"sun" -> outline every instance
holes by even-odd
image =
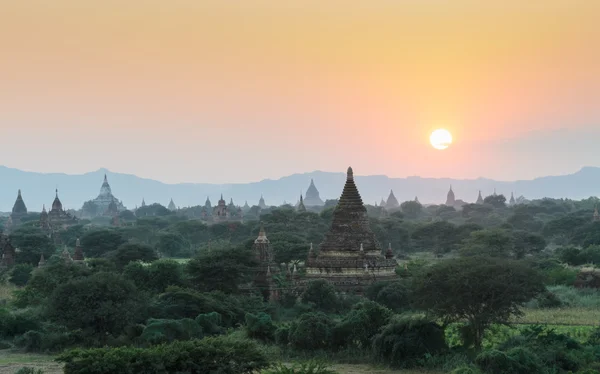
[[[433,131],[430,137],[430,142],[432,146],[436,149],[440,150],[444,150],[448,148],[452,143],[452,135],[448,130],[444,129],[438,129]]]

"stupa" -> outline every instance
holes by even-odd
[[[93,217],[106,215],[108,209],[110,204],[114,201],[116,202],[119,212],[126,210],[125,206],[115,197],[112,193],[111,187],[108,182],[107,176],[105,173],[103,183],[101,187],[99,195],[94,199],[84,203],[82,210],[83,216],[89,218]]]
[[[484,200],[481,193],[481,190],[479,190],[478,198],[477,199],[476,204],[484,204]]]
[[[176,211],[177,209],[176,205],[175,205],[173,200],[171,197],[170,203],[168,205],[168,209],[171,211]]]
[[[450,189],[447,195],[447,199],[445,205],[448,206],[454,206],[456,202],[455,197],[455,195],[452,189],[452,186],[450,186]]]
[[[304,196],[300,195],[300,199],[297,207],[297,211],[300,212],[306,212],[306,208],[304,202],[303,197]]]
[[[386,203],[385,208],[390,210],[392,209],[396,209],[400,207],[400,205],[393,192],[393,190],[390,190],[390,194],[389,195]]]
[[[28,213],[27,208],[22,197],[20,188],[18,191],[18,195],[14,204],[10,217],[14,226],[20,225],[22,218],[26,217]]]
[[[329,230],[320,246],[318,255],[311,249],[308,258],[306,272],[306,280],[319,279],[325,279],[329,281],[341,290],[362,293],[366,287],[376,281],[396,278],[395,270],[396,262],[392,257],[387,258],[382,254],[382,249],[370,227],[366,209],[354,182],[352,167],[348,168],[346,182],[341,196],[333,214],[332,224]]]
[[[324,206],[324,201],[320,198],[320,194],[315,185],[313,180],[312,178],[309,186],[306,192],[304,200],[304,204],[306,207],[319,206]]]

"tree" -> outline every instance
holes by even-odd
[[[469,238],[464,243],[460,251],[463,256],[483,256],[481,255],[496,257],[509,257],[513,249],[511,236],[508,231],[497,229],[486,229],[472,232]]]
[[[18,286],[25,286],[29,280],[31,276],[33,270],[33,266],[29,264],[18,264],[11,270],[9,281],[14,284]]]
[[[117,250],[120,246],[126,242],[126,239],[118,231],[105,229],[107,230],[102,230],[92,231],[82,236],[81,240],[81,244],[87,257],[99,257],[109,252]]]
[[[417,307],[427,311],[449,323],[450,322],[467,321],[466,329],[476,348],[480,349],[484,334],[491,324],[498,323],[508,323],[511,317],[522,315],[521,306],[528,301],[546,290],[539,274],[525,265],[514,261],[484,257],[469,257],[446,260],[431,267],[415,280],[414,300]]]
[[[143,320],[144,316],[141,311],[144,305],[139,293],[133,283],[113,273],[98,273],[89,277],[72,280],[61,285],[53,292],[48,304],[48,313],[51,320],[62,324],[72,329],[82,329],[97,334],[99,338],[104,339],[107,334],[119,335],[127,325],[136,321]]]
[[[347,313],[335,327],[334,332],[335,339],[338,346],[342,346],[354,344],[363,348],[369,348],[371,340],[378,332],[381,327],[385,325],[393,314],[392,311],[373,301],[366,301],[354,305],[351,311]]]
[[[186,243],[184,238],[180,235],[173,233],[165,233],[160,235],[156,247],[159,252],[167,256],[171,257],[175,257],[179,255],[184,249],[189,249],[189,247]]]
[[[301,297],[302,303],[313,303],[318,309],[326,311],[333,311],[338,307],[339,303],[336,291],[333,285],[327,281],[322,279],[318,279],[309,282]]]
[[[157,260],[158,256],[152,247],[143,244],[131,243],[127,243],[121,245],[114,254],[114,259],[117,267],[122,268],[130,262],[135,261],[139,261],[148,263]]]
[[[484,200],[484,204],[489,204],[493,206],[495,208],[502,208],[506,207],[506,198],[504,195],[500,194],[501,195],[493,195],[487,196]]]
[[[188,274],[194,287],[204,292],[218,290],[229,293],[233,293],[238,291],[240,285],[250,279],[251,271],[255,265],[254,259],[251,255],[250,251],[240,248],[230,248],[226,249],[206,251],[189,261],[186,268]]]
[[[23,227],[16,230],[10,234],[10,242],[13,247],[20,249],[17,253],[16,260],[17,263],[24,263],[33,265],[37,265],[42,254],[44,254],[45,258],[49,258],[55,251],[54,245],[49,237],[40,229],[36,227]]]
[[[545,239],[541,236],[537,234],[526,231],[513,231],[513,248],[514,254],[516,258],[521,258],[529,254],[538,253],[545,249],[547,244]]]
[[[412,237],[418,249],[428,251],[432,251],[438,255],[441,255],[450,251],[456,247],[457,243],[456,229],[455,225],[445,221],[439,221],[419,226],[413,233]]]

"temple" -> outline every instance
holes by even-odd
[[[313,179],[311,179],[311,181],[305,195],[304,202],[305,207],[320,206],[324,206],[325,203],[323,201],[320,197],[320,194],[315,185]]]
[[[393,190],[390,190],[390,194],[389,195],[386,203],[385,206],[386,209],[391,210],[396,209],[400,207],[400,205],[393,192]]]
[[[176,211],[177,209],[176,205],[175,205],[173,200],[171,197],[170,203],[168,205],[168,209],[171,211]]]
[[[112,194],[111,188],[108,182],[106,174],[105,173],[103,183],[101,187],[99,195],[94,199],[84,203],[82,210],[82,217],[86,218],[90,218],[107,215],[107,211],[111,203],[116,202],[118,211],[121,212],[126,210],[125,206]]]
[[[455,197],[455,195],[453,191],[452,186],[450,186],[450,189],[447,195],[447,199],[445,205],[448,206],[454,206],[456,202]]]
[[[298,212],[306,212],[306,208],[304,202],[303,197],[304,196],[300,195],[300,199],[297,208],[296,208]]]
[[[16,254],[16,250],[11,244],[8,236],[2,235],[0,237],[0,247],[2,250],[2,256],[0,262],[0,268],[7,268],[11,267],[15,264]]]
[[[85,258],[83,252],[80,242],[80,241],[79,237],[76,241],[76,243],[74,253],[72,258],[75,263],[84,263]]]
[[[279,272],[279,266],[274,262],[273,253],[269,239],[268,239],[263,225],[261,224],[260,230],[258,236],[255,240],[252,249],[256,261],[258,265],[255,272],[253,283],[250,288],[258,289],[265,299],[277,299],[279,295],[274,281],[272,276]]]
[[[362,293],[366,287],[376,281],[396,278],[395,270],[396,262],[391,256],[386,258],[370,227],[366,209],[354,182],[352,167],[348,168],[346,182],[341,196],[333,214],[333,220],[330,228],[319,248],[319,252],[317,256],[312,249],[309,253],[306,269],[306,280],[317,279],[325,279],[329,281],[340,290]]]
[[[10,217],[13,225],[18,227],[21,223],[21,219],[26,217],[28,213],[27,208],[24,202],[22,196],[20,188],[18,191],[18,195],[15,202]]]
[[[60,241],[60,236],[55,235],[58,231],[62,231],[74,225],[78,224],[78,219],[64,210],[61,202],[58,196],[58,190],[56,190],[55,198],[52,204],[51,210],[48,213],[44,205],[40,216],[38,226],[44,231],[58,244]]]
[[[267,206],[264,199],[262,193],[258,204],[258,206],[262,209],[266,209],[267,207]]]
[[[514,198],[514,194],[515,193],[511,192],[511,196],[509,201],[509,205],[515,205],[516,203],[515,196]]]
[[[481,190],[479,190],[478,199],[477,197],[476,204],[484,204],[484,200],[481,193]]]
[[[243,212],[241,207],[235,206],[231,198],[229,204],[227,204],[223,197],[221,193],[221,197],[218,202],[217,206],[211,209],[206,205],[210,204],[207,198],[207,203],[201,210],[201,218],[206,221],[217,223],[219,222],[234,221],[239,221],[243,220]]]

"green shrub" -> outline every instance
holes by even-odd
[[[383,327],[382,331],[373,338],[373,350],[375,355],[388,364],[395,367],[408,367],[417,365],[417,360],[423,357],[427,354],[434,355],[445,351],[447,348],[442,327],[431,321],[422,317],[399,316]]]
[[[507,373],[520,374],[528,374],[519,371],[519,364],[505,353],[497,350],[487,350],[489,351],[484,351],[476,357],[475,362],[478,367],[484,372],[488,374],[503,374]]]
[[[168,343],[177,340],[188,340],[202,337],[202,329],[194,320],[190,319],[171,320],[165,319],[150,319],[147,325],[144,329],[140,337],[141,341],[145,343],[155,345],[155,344]]]
[[[291,345],[298,349],[305,350],[312,350],[325,348],[331,346],[333,330],[335,324],[329,316],[320,312],[312,312],[303,315],[290,326],[289,337],[289,341]]]
[[[250,338],[258,339],[266,342],[274,340],[274,334],[277,328],[273,323],[270,315],[263,312],[257,314],[247,313],[245,317],[245,328],[247,333]]]
[[[10,343],[6,342],[0,341],[0,350],[4,350],[13,348],[13,347]]]
[[[318,279],[309,282],[301,296],[301,302],[308,304],[314,304],[317,309],[325,311],[335,311],[339,304],[339,300],[334,286],[326,280]]]
[[[14,373],[17,374],[44,374],[44,371],[41,369],[37,369],[29,367],[23,367]]]
[[[273,367],[262,372],[261,374],[339,374],[330,368],[327,364],[314,361],[309,361],[311,362],[299,364],[295,364],[291,366],[287,366],[282,364],[278,364]]]
[[[463,365],[451,371],[450,374],[481,374],[481,372],[477,367],[470,365]]]
[[[14,342],[17,347],[27,352],[35,352],[40,353],[61,351],[67,348],[85,344],[80,330],[70,330],[63,326],[45,323],[39,331],[31,330],[15,338]]]
[[[277,345],[284,346],[288,345],[289,343],[289,336],[291,329],[292,325],[290,324],[283,324],[285,325],[280,325],[277,329],[274,334],[275,341]]]
[[[5,309],[0,309],[0,337],[9,338],[22,334],[30,330],[39,329],[39,316],[32,310],[27,309],[14,312],[11,312]]]
[[[10,282],[18,286],[25,286],[29,280],[31,276],[33,270],[33,266],[29,264],[17,264],[12,270],[10,274],[9,282]]]
[[[222,319],[220,314],[216,312],[210,312],[212,313],[200,314],[196,317],[195,322],[201,327],[204,334],[207,335],[217,335],[224,334],[225,330],[222,326]]]
[[[351,311],[343,317],[341,321],[334,328],[335,345],[339,347],[355,344],[359,347],[369,347],[373,336],[378,333],[380,328],[386,324],[393,313],[388,309],[373,301],[367,301],[355,305]]]
[[[77,349],[63,353],[56,360],[65,364],[64,369],[64,374],[90,374],[138,373],[151,374],[178,373],[200,374],[207,373],[234,374],[254,373],[269,366],[269,362],[265,353],[254,343],[248,340],[238,340],[226,337],[213,337],[200,340],[184,341],[178,341],[145,349],[128,347],[113,348]]]

